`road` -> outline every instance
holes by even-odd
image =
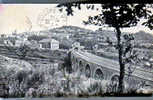
[[[63,97],[57,98],[51,97],[53,98],[34,98],[30,99],[22,98],[10,98],[4,99],[0,98],[0,100],[153,100],[153,97],[96,97],[84,98],[70,97],[67,98]]]

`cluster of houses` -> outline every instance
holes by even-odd
[[[21,34],[12,33],[12,34],[8,36],[4,35],[1,35],[0,40],[1,40],[0,45],[14,47],[19,47],[25,45],[26,45],[32,48],[43,49],[55,50],[59,49],[59,41],[56,40],[51,38],[46,38],[39,41],[32,40],[28,40],[28,35],[24,34],[20,35]]]
[[[17,34],[16,31],[11,34],[7,35],[4,34],[0,35],[0,45],[14,47],[19,47],[25,45],[26,45],[33,49],[41,49],[56,50],[60,49],[60,44],[62,41],[60,40],[67,39],[65,40],[70,40],[70,36],[73,34],[60,33],[53,32],[52,35],[52,37],[51,37],[49,32],[44,31],[35,33],[26,33],[26,32],[22,34]],[[42,39],[39,41],[33,40],[29,40],[28,37],[32,35],[45,36],[47,37],[43,39]],[[72,48],[79,48],[83,49],[84,47],[85,46],[81,46],[80,43],[80,42],[73,41],[71,45]],[[54,37],[58,37],[58,39],[57,39]],[[45,32],[47,33],[44,33]]]

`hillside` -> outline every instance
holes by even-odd
[[[134,34],[134,35],[136,43],[140,44],[141,43],[149,43],[153,44],[153,35],[149,33],[147,33],[143,31],[140,31]],[[105,30],[97,30],[94,32],[102,34],[104,36],[109,37],[113,40],[116,40],[116,37],[114,32],[113,31]],[[126,32],[125,34],[127,34]]]
[[[98,36],[99,36],[99,34],[105,37],[110,37],[110,39],[114,41],[116,40],[116,36],[114,32],[115,31],[105,30],[98,30],[94,31],[87,29],[75,26],[63,26],[61,27],[55,28],[47,30],[41,31],[40,32],[40,33],[48,36],[54,33],[63,34],[84,34],[93,33]],[[153,44],[153,35],[150,34],[143,31],[140,31],[134,34],[135,38],[135,41],[138,43],[149,43]]]
[[[109,30],[96,30],[95,32],[96,34],[100,34],[105,37],[109,37],[112,41],[115,41],[116,40],[116,36],[114,32]]]
[[[144,31],[140,31],[136,33],[134,34],[136,35],[134,35],[137,42],[142,43],[149,43],[153,44],[153,35],[145,32]]]
[[[92,32],[92,30],[86,29],[80,27],[74,26],[62,26],[62,27],[51,29],[50,28],[49,32],[54,33],[68,33],[72,34],[79,33],[81,34],[82,33]]]

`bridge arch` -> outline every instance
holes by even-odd
[[[112,92],[117,92],[118,91],[119,79],[119,75],[117,74],[113,74],[110,79],[111,89]]]
[[[110,79],[111,82],[115,82],[119,83],[119,75],[117,74],[113,74]]]
[[[117,90],[118,89],[119,81],[119,74],[113,74],[111,77],[110,82],[111,80],[112,87],[113,85],[116,89]],[[124,86],[123,84],[125,90],[126,89],[130,86],[129,85],[128,82],[124,79],[123,82]]]
[[[85,67],[85,76],[88,78],[90,78],[92,73],[91,70],[91,68],[89,64],[88,63]]]
[[[94,78],[97,79],[103,80],[104,78],[104,74],[102,68],[98,67],[94,72]]]

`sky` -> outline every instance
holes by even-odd
[[[74,10],[74,16],[66,16],[66,12],[62,12],[62,13],[56,8],[56,4],[0,4],[0,34],[9,34],[16,30],[18,33],[28,31],[34,31],[45,30],[51,28],[59,27],[65,25],[69,25],[82,27],[88,29],[95,30],[100,28],[92,25],[89,25],[85,26],[82,22],[82,20],[87,20],[88,16],[91,15],[95,15],[99,13],[98,11],[94,11],[85,9],[85,7],[82,8],[82,10]],[[132,28],[122,29],[123,32],[130,32],[134,33],[139,31],[142,30],[153,34],[153,32],[143,26],[142,27],[139,23],[137,26],[137,27]],[[50,17],[51,15],[53,19],[49,19]],[[49,24],[48,22],[46,25],[46,22],[49,20]],[[111,28],[104,28],[106,29],[110,29],[111,31]],[[60,17],[63,16],[65,17]],[[68,21],[63,21],[66,20]]]

